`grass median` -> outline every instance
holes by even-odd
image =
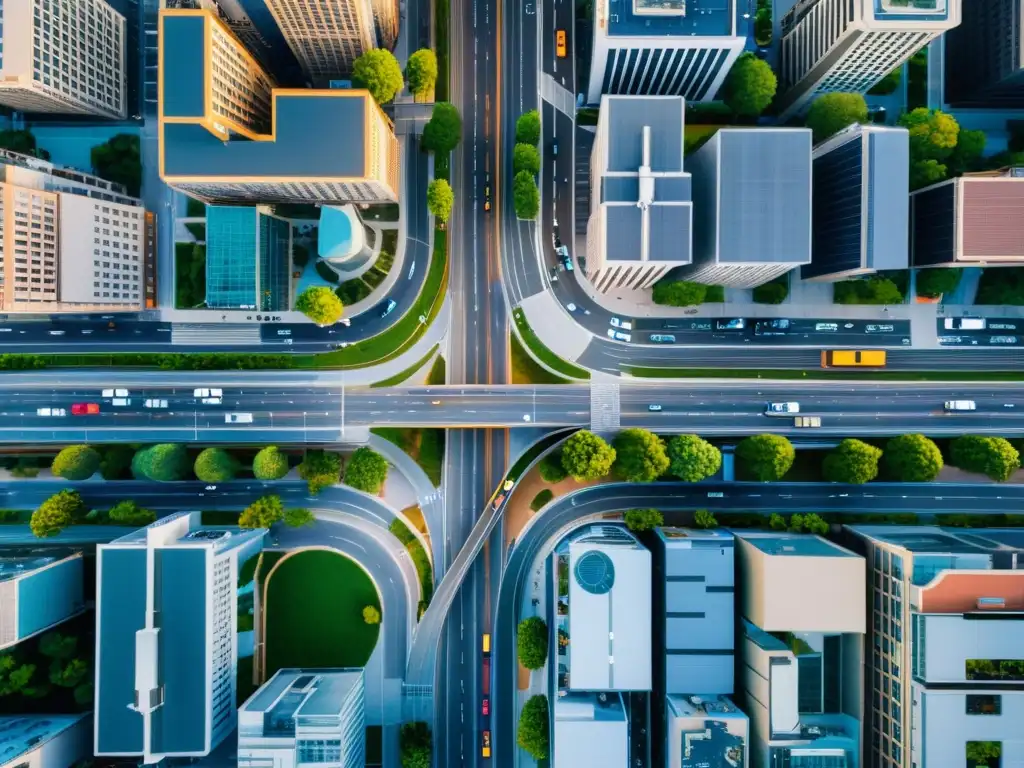
[[[866,381],[951,381],[1024,381],[1024,371],[961,371],[957,370],[937,371],[853,371],[845,369],[815,370],[767,369],[709,369],[665,368],[634,366],[625,366],[624,370],[630,375],[640,378],[702,378],[792,380],[805,379],[847,381],[859,380]]]
[[[523,311],[520,307],[513,312],[514,322],[523,342],[534,357],[555,372],[570,379],[590,379],[590,372],[561,358],[543,344],[534,332],[527,321]]]
[[[430,602],[433,592],[432,568],[429,557],[414,534],[400,519],[396,518],[389,524],[389,529],[405,546],[416,569],[420,583],[422,596],[417,613],[417,618],[419,618]]]
[[[396,445],[418,464],[435,486],[440,486],[445,449],[445,430],[437,428],[418,428],[374,427],[372,433]]]
[[[373,388],[396,386],[405,382],[424,366],[430,358],[436,354],[440,345],[435,345],[425,356],[409,367],[389,378],[374,383],[370,386]]]

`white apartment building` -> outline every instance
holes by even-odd
[[[326,85],[330,80],[345,77],[351,74],[354,61],[365,52],[374,48],[392,48],[397,40],[399,11],[397,0],[267,0],[267,5],[289,46],[309,79],[316,85]]]
[[[146,213],[140,200],[124,195],[122,186],[27,156],[0,149],[0,308],[6,312],[41,312],[135,310],[145,305],[147,252],[153,245],[146,236]]]
[[[961,16],[961,0],[800,0],[782,17],[780,51],[777,70],[779,78],[777,103],[782,121],[806,108],[814,96],[830,92],[865,92],[891,71],[902,64],[918,50],[946,31],[959,25]]]
[[[125,18],[103,0],[8,0],[0,3],[0,103],[20,111],[90,115],[118,119],[126,118],[126,63]]]
[[[8,649],[25,640],[50,629],[85,610],[83,559],[80,551],[45,549],[12,549],[0,553],[0,649]],[[5,741],[0,733],[0,744]]]

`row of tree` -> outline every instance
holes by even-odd
[[[513,172],[512,189],[514,209],[518,218],[531,220],[537,218],[540,202],[540,193],[536,178],[540,171],[541,160],[538,148],[541,137],[541,125],[539,112],[535,109],[520,115],[516,123],[516,143],[513,153]]]
[[[638,428],[629,428],[619,432],[610,444],[595,433],[585,430],[578,431],[567,439],[559,452],[552,453],[540,464],[541,477],[550,482],[556,482],[566,476],[571,476],[578,481],[594,481],[613,474],[619,479],[631,482],[650,482],[666,474],[687,482],[697,482],[717,473],[721,466],[721,452],[717,447],[695,435],[677,435],[666,441],[650,431]]]
[[[780,514],[772,513],[768,521],[768,527],[774,530],[786,530],[796,533],[809,533],[821,535],[828,533],[829,523],[815,513],[802,514],[797,513],[790,516],[788,520]],[[647,531],[664,525],[664,516],[659,510],[651,508],[628,510],[624,515],[624,521],[628,529],[636,533]],[[694,513],[694,527],[701,529],[712,529],[718,527],[718,519],[707,509],[697,509]]]
[[[388,49],[376,48],[367,51],[357,58],[353,64],[352,80],[355,87],[368,90],[377,103],[382,105],[391,102],[407,83],[410,92],[420,100],[432,94],[438,75],[438,67],[435,52],[430,49],[421,49],[416,51],[409,57],[404,75],[396,58]]]

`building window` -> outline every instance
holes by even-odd
[[[965,698],[967,715],[1001,715],[1001,695],[992,695],[968,694]]]
[[[967,659],[965,663],[965,675],[967,680],[985,680],[1018,681],[1024,680],[1024,659],[1015,660]]]

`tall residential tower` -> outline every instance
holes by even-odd
[[[1024,2],[1020,0],[983,0],[985,1],[964,3],[962,24],[945,35],[945,102],[956,106],[1021,108],[1024,104]]]

